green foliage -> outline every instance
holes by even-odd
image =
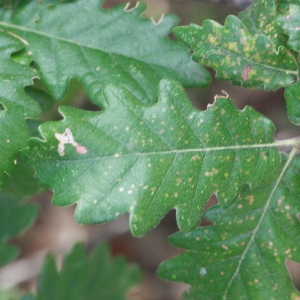
[[[144,105],[126,90],[111,85],[104,89],[104,97],[107,103],[106,108],[100,112],[88,112],[68,107],[61,107],[60,111],[64,118],[61,122],[47,123],[40,127],[44,140],[32,140],[27,159],[36,171],[38,180],[54,190],[53,202],[58,205],[69,205],[77,202],[76,217],[79,223],[94,223],[105,222],[129,211],[131,215],[131,229],[134,235],[142,235],[157,224],[164,214],[172,208],[176,208],[178,225],[183,230],[195,229],[200,220],[201,213],[210,195],[216,193],[222,205],[227,207],[234,200],[242,184],[247,183],[254,187],[280,162],[277,146],[273,139],[274,127],[271,122],[249,107],[245,108],[242,112],[236,109],[229,98],[221,97],[203,113],[192,106],[178,83],[164,80],[159,84],[158,103],[154,105]],[[79,151],[79,147],[85,147],[87,153]],[[123,115],[115,119],[114,115]],[[60,147],[64,148],[62,153]]]
[[[189,284],[193,287],[186,292],[184,299],[255,299],[258,295],[260,299],[293,299],[299,294],[291,283],[285,265],[285,259],[300,261],[299,242],[300,237],[299,228],[299,222],[297,215],[300,209],[298,199],[300,176],[300,164],[299,155],[292,161],[284,157],[281,165],[268,177],[262,182],[260,187],[252,189],[246,188],[241,191],[237,200],[228,208],[222,209],[220,205],[215,206],[208,210],[205,215],[215,225],[197,229],[189,233],[178,233],[170,237],[171,244],[191,251],[165,263],[160,266],[159,275],[164,278],[184,282]]]
[[[9,175],[5,174],[3,180],[4,180],[3,189],[0,193],[0,266],[5,264],[16,257],[19,252],[15,246],[9,245],[6,244],[7,240],[19,234],[27,227],[35,221],[38,211],[37,206],[32,204],[26,204],[25,196],[36,194],[44,189],[39,184],[34,177],[34,172],[24,160],[18,155],[15,160],[17,163],[13,174]]]
[[[264,1],[256,1],[251,5],[243,11],[239,13],[239,17],[243,24],[247,29],[251,36],[265,35],[272,43],[275,49],[286,45],[287,38],[285,34],[280,29],[278,22],[276,20],[279,7],[277,2],[273,0],[266,0]]]
[[[78,222],[87,224],[107,222],[126,212],[130,212],[130,226],[133,234],[139,236],[153,228],[170,209],[175,208],[178,227],[181,231],[170,237],[171,243],[188,251],[160,265],[159,274],[162,278],[191,284],[183,299],[297,299],[300,295],[292,284],[285,266],[286,258],[300,262],[299,241],[298,199],[300,179],[299,138],[280,141],[274,139],[275,128],[272,122],[251,108],[236,109],[228,95],[215,97],[215,102],[202,112],[192,106],[182,87],[203,87],[209,83],[210,75],[200,64],[216,69],[217,77],[247,88],[270,90],[285,89],[288,116],[294,124],[300,125],[299,53],[300,49],[300,3],[295,0],[257,0],[238,16],[228,16],[223,26],[211,20],[204,21],[203,26],[193,25],[174,28],[174,34],[185,45],[166,37],[178,22],[177,16],[167,15],[157,22],[140,17],[146,6],[142,3],[131,9],[124,5],[103,9],[101,0],[47,1],[9,1],[0,8],[0,146],[0,183],[2,190],[0,199],[0,265],[16,257],[17,250],[4,243],[31,223],[37,211],[33,205],[25,205],[24,198],[49,186],[54,192],[53,203],[62,206],[77,203],[75,217]],[[123,260],[110,261],[105,245],[96,249],[90,261],[85,258],[83,246],[77,245],[67,257],[61,271],[57,271],[53,257],[47,256],[41,275],[36,296],[26,294],[25,299],[123,299],[125,291],[132,285],[138,283],[139,274],[136,268],[126,267]],[[72,77],[82,85],[91,100],[102,111],[89,111],[67,106],[59,107],[63,120],[43,123],[43,119],[32,119],[53,106],[52,98],[62,99]],[[220,202],[206,211],[205,215],[214,225],[198,228],[207,200],[214,193]],[[47,92],[33,85],[34,77],[39,77]],[[293,146],[288,155],[279,152],[279,146]],[[186,45],[193,51],[192,58]]]
[[[300,34],[299,30],[300,22],[299,18],[300,8],[299,3],[295,4],[289,4],[285,6],[286,10],[287,11],[284,11],[283,15],[279,15],[277,19],[279,25],[282,29],[285,34],[290,37],[289,38],[287,44],[289,48],[295,51],[299,51],[300,49]]]
[[[246,28],[240,20],[234,16],[228,16],[224,26],[209,20],[204,22],[203,27],[196,25],[191,25],[187,27],[179,27],[174,30],[175,35],[194,51],[193,59],[216,70],[216,74],[218,78],[226,80],[232,80],[233,84],[259,89],[272,90],[287,86],[292,83],[297,75],[297,68],[296,59],[283,46],[276,49],[269,38],[265,35],[252,36],[248,32]]]
[[[30,54],[41,74],[41,78],[50,93],[58,99],[65,95],[69,78],[75,78],[83,85],[92,101],[96,104],[102,104],[102,87],[108,83],[115,83],[131,90],[140,101],[150,103],[155,101],[157,85],[161,78],[175,78],[185,85],[191,87],[207,85],[209,81],[208,72],[202,67],[193,63],[187,50],[181,43],[166,39],[166,35],[179,22],[176,16],[167,15],[157,24],[147,19],[139,17],[146,7],[142,2],[136,9],[130,10],[123,5],[107,10],[99,9],[103,1],[95,0],[80,0],[67,3],[60,3],[56,1],[34,1],[28,0],[22,2],[4,22],[0,22],[1,27],[21,37],[25,43],[26,52]]]
[[[8,239],[13,237],[17,235],[27,227],[34,221],[37,214],[37,207],[32,205],[24,205],[19,197],[10,195],[0,191],[0,208],[1,206],[0,215],[0,266],[6,264],[17,256],[19,252],[15,246],[9,245],[5,243]]]
[[[0,67],[0,88],[1,92],[0,101],[0,144],[1,148],[0,173],[0,188],[3,183],[3,173],[5,172],[11,174],[14,169],[14,162],[19,150],[27,146],[29,137],[30,137],[25,120],[25,119],[30,118],[37,117],[40,112],[39,108],[35,101],[28,97],[24,90],[24,86],[32,84],[32,78],[38,75],[27,66],[18,64],[11,60],[10,55],[14,52],[18,51],[22,48],[23,44],[11,36],[3,32],[0,32],[0,58],[1,62]]]
[[[94,300],[103,299],[113,299],[120,300],[125,299],[125,295],[129,288],[139,283],[141,277],[139,269],[136,266],[128,265],[123,257],[110,258],[108,249],[106,245],[100,245],[94,250],[90,258],[86,258],[84,245],[80,244],[76,244],[71,251],[65,258],[60,272],[57,269],[53,255],[48,255],[45,260],[39,279],[37,295],[27,295],[22,298],[24,300],[45,300],[86,299]]]

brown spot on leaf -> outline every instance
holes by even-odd
[[[248,80],[248,75],[250,71],[252,68],[250,64],[248,64],[242,71],[242,79],[246,81]]]

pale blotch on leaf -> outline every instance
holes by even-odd
[[[206,275],[207,272],[205,268],[201,268],[200,271],[201,276],[202,275]]]
[[[243,80],[246,81],[248,80],[249,72],[250,72],[252,68],[250,64],[248,64],[242,71],[242,75],[241,75]]]
[[[70,129],[68,128],[66,128],[65,132],[61,134],[59,133],[55,133],[55,136],[58,141],[59,141],[58,148],[58,152],[60,156],[64,156],[65,154],[64,152],[65,148],[65,144],[71,144],[76,150],[76,152],[82,155],[87,153],[88,151],[85,147],[76,142]]]

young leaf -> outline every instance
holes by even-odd
[[[134,235],[142,235],[157,224],[168,210],[176,207],[178,226],[184,230],[191,230],[198,225],[203,207],[211,194],[216,192],[222,205],[227,206],[234,200],[241,186],[246,182],[255,187],[281,161],[273,138],[274,128],[271,122],[248,106],[242,112],[236,109],[229,98],[221,97],[203,113],[193,107],[180,84],[174,81],[162,80],[159,86],[158,103],[154,105],[144,105],[126,90],[109,85],[104,91],[108,106],[100,112],[87,112],[68,107],[61,107],[60,111],[64,117],[63,121],[43,124],[40,128],[41,134],[45,140],[31,139],[31,148],[26,151],[27,160],[33,166],[40,181],[54,190],[53,203],[59,205],[69,205],[77,202],[75,217],[79,223],[95,223],[109,221],[126,212],[131,212],[131,229]]]
[[[18,253],[18,249],[14,246],[5,244],[8,239],[17,235],[27,227],[33,222],[37,214],[37,207],[33,205],[26,205],[22,204],[22,198],[19,196],[13,196],[3,192],[0,192],[0,252],[0,265],[4,265],[16,257]]]
[[[100,245],[94,251],[90,259],[86,258],[84,246],[78,243],[65,258],[62,268],[58,273],[53,256],[49,255],[46,257],[42,271],[39,280],[37,295],[33,296],[26,295],[23,299],[48,300],[83,299],[95,300],[102,299],[112,299],[117,300],[126,299],[125,294],[129,288],[139,283],[141,275],[139,269],[135,266],[131,265],[127,265],[125,260],[121,257],[111,259],[106,245]]]
[[[23,45],[20,41],[5,33],[0,32],[0,59],[1,63],[0,72],[0,88],[1,92],[0,101],[0,154],[1,158],[0,163],[0,187],[3,183],[3,173],[5,172],[11,174],[14,168],[14,164],[18,151],[27,146],[28,144],[29,135],[25,119],[38,116],[40,112],[38,104],[27,96],[23,87],[26,86],[31,85],[32,78],[37,75],[27,66],[16,63],[11,59],[10,55],[14,52],[22,49]]]
[[[90,0],[87,4],[86,0],[80,0],[67,3],[59,3],[55,2],[50,4],[46,1],[34,1],[28,0],[23,2],[13,14],[10,20],[0,22],[2,28],[20,36],[29,43],[26,48],[31,54],[41,73],[45,85],[53,96],[59,99],[64,95],[70,78],[76,78],[85,88],[92,101],[97,104],[101,103],[101,88],[108,83],[115,83],[125,87],[133,92],[137,98],[144,102],[155,102],[155,90],[160,78],[175,78],[187,87],[203,86],[208,84],[210,76],[208,72],[202,67],[193,62],[187,49],[181,43],[167,39],[166,35],[178,22],[178,17],[166,14],[158,23],[139,17],[146,8],[146,4],[138,2],[134,9],[127,9],[127,6],[121,5],[111,9],[99,9],[104,0]]]
[[[285,263],[286,258],[300,262],[300,248],[299,220],[297,216],[300,210],[299,200],[300,160],[298,155],[291,163],[291,155],[287,160],[284,155],[282,163],[259,187],[253,189],[245,188],[240,194],[236,202],[226,209],[222,209],[220,205],[215,206],[208,210],[206,216],[215,224],[212,226],[199,228],[189,233],[177,233],[169,238],[172,244],[190,251],[183,254],[162,264],[159,269],[158,273],[160,277],[171,280],[184,282],[192,286],[185,294],[185,299],[257,299],[259,294],[259,299],[298,299],[300,294],[292,284]]]
[[[297,66],[295,58],[282,47],[275,49],[269,38],[264,35],[252,37],[239,19],[234,16],[227,16],[224,26],[210,20],[204,21],[203,27],[198,26],[193,24],[186,27],[178,27],[174,29],[175,36],[194,51],[193,59],[198,62],[216,70],[216,76],[221,79],[228,80],[232,80],[233,84],[256,89],[275,90],[288,85],[294,81],[298,73]]]

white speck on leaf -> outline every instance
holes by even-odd
[[[229,248],[225,245],[223,243],[222,248],[228,251]]]
[[[206,269],[202,267],[200,270],[200,274],[203,275],[205,275],[207,273]]]

